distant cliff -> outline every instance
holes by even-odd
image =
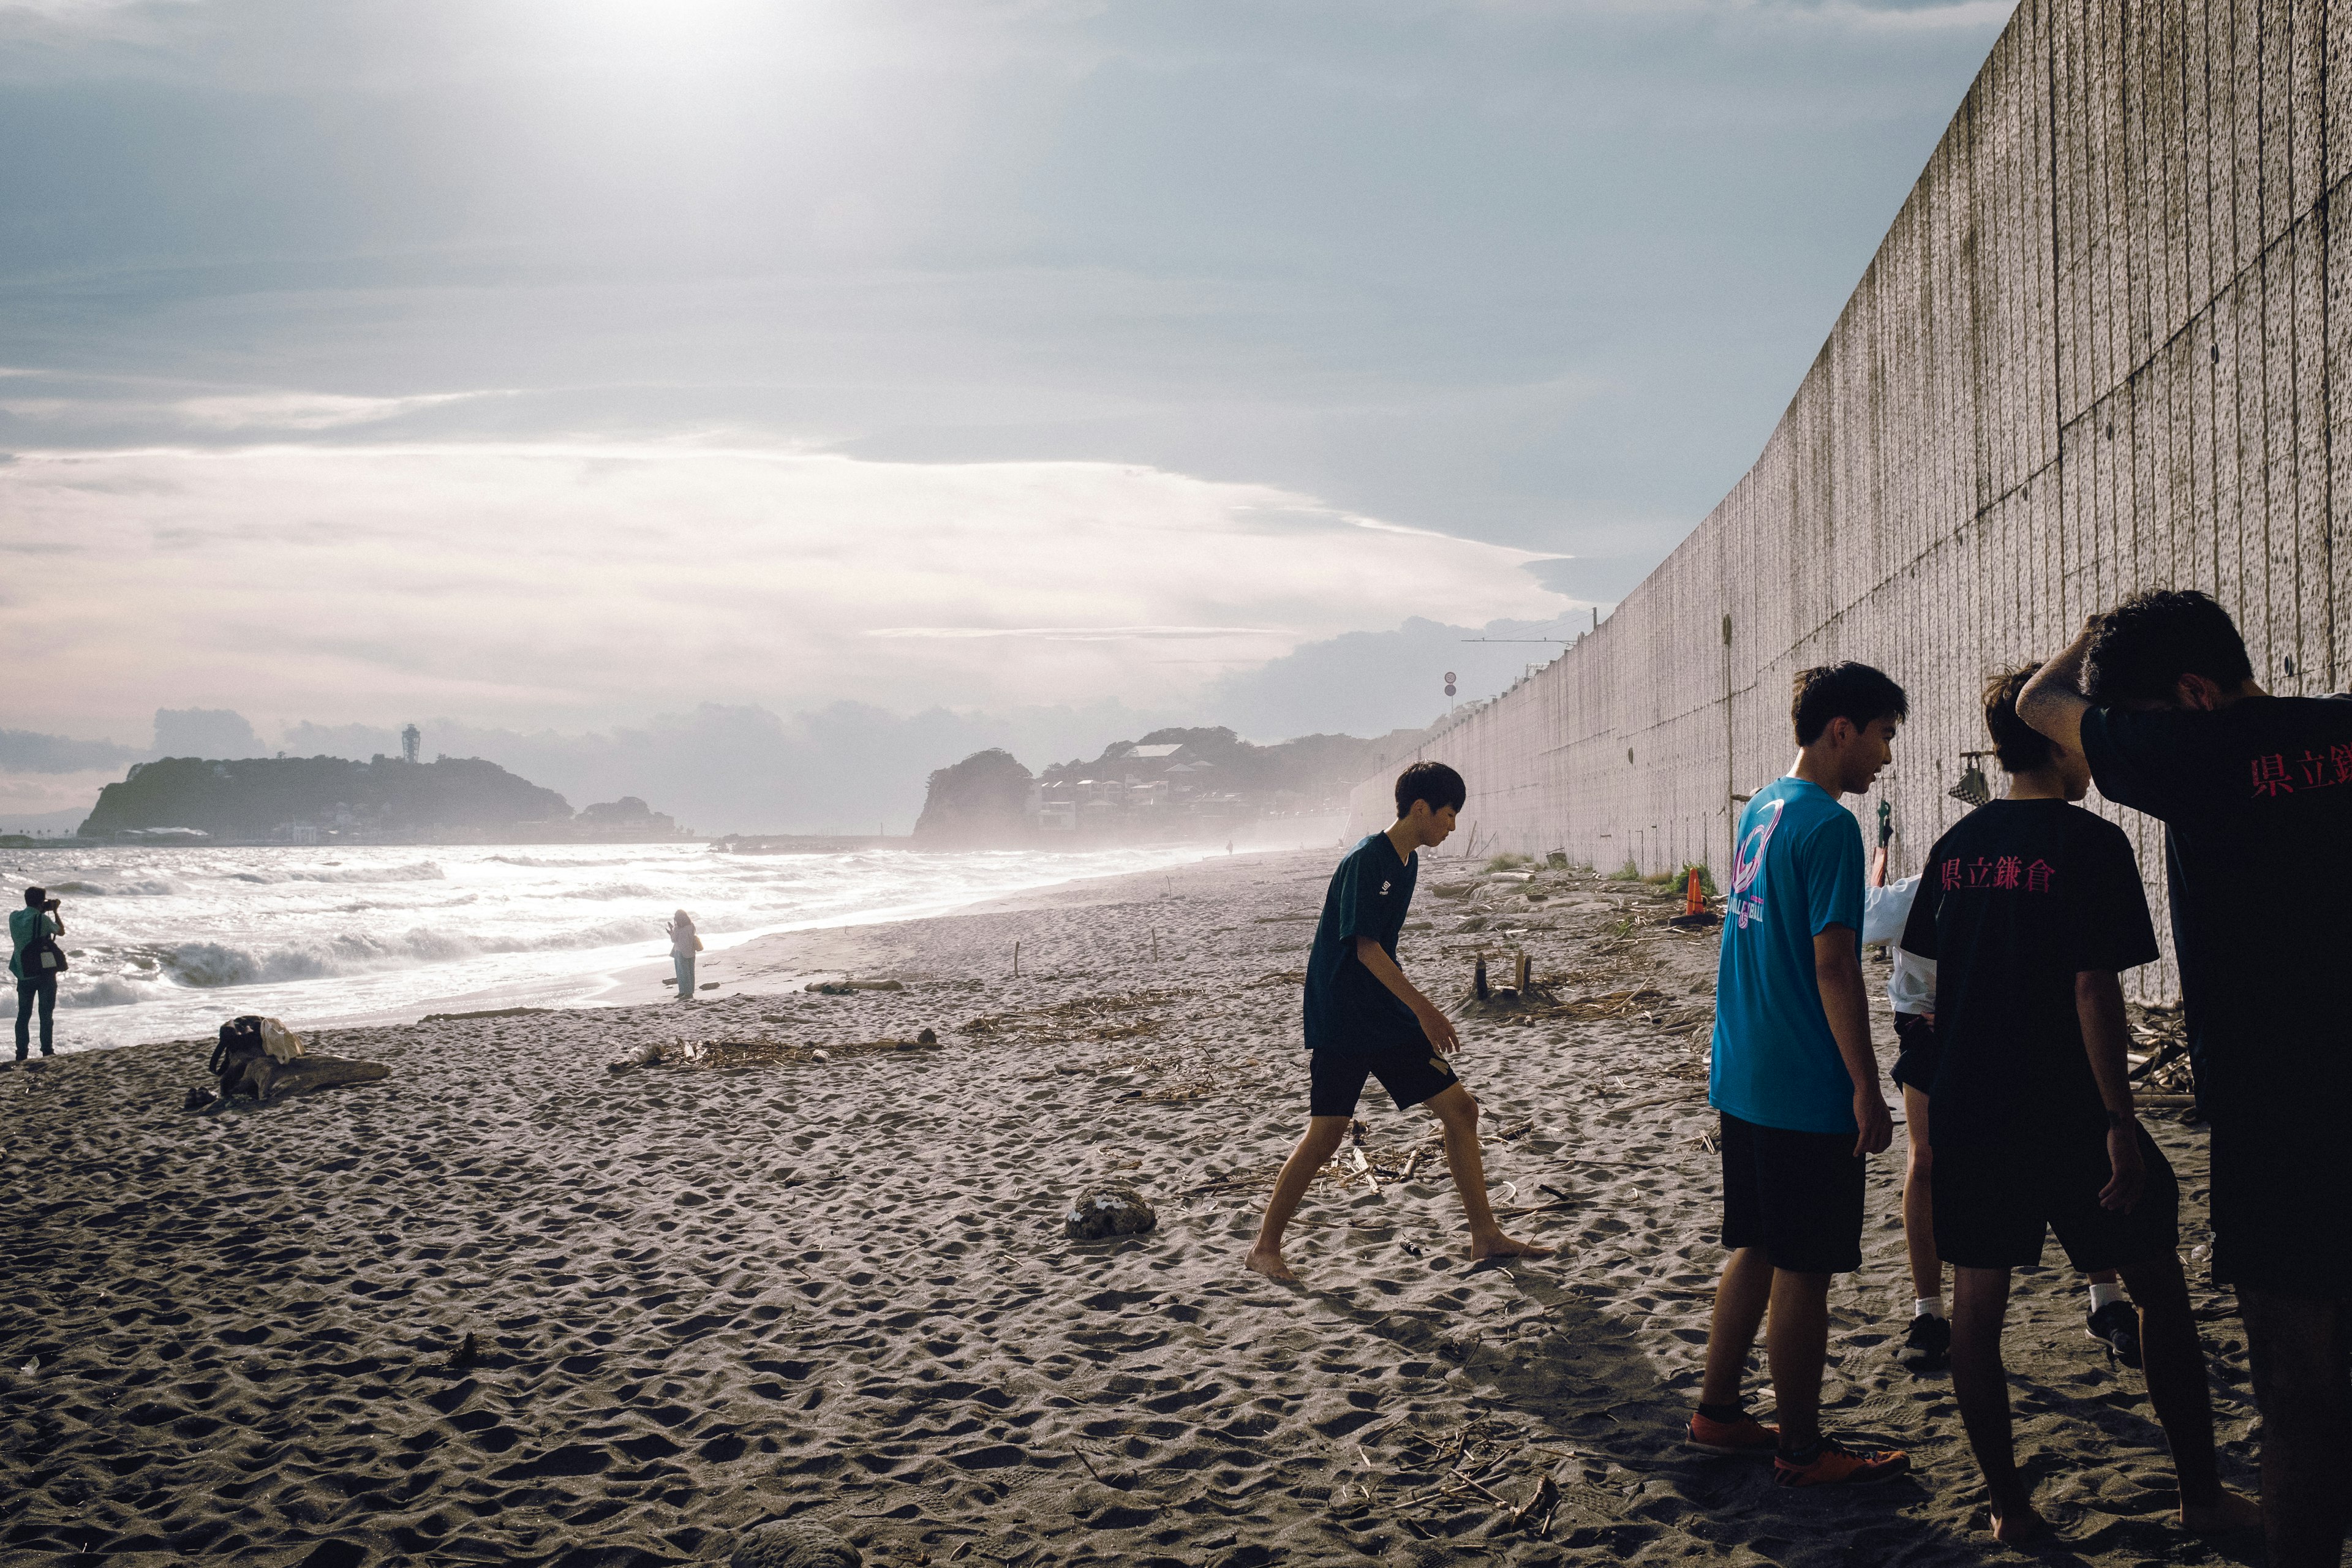
[[[926,803],[914,829],[915,841],[929,847],[1001,846],[1024,842],[1034,836],[1034,781],[1030,771],[1005,751],[992,748],[929,774]]]
[[[1066,846],[1076,837],[1226,839],[1243,823],[1268,817],[1292,818],[1345,811],[1349,786],[1368,769],[1389,766],[1425,739],[1425,731],[1399,731],[1373,740],[1318,733],[1265,746],[1244,741],[1225,727],[1159,730],[1136,742],[1115,742],[1096,760],[1050,764],[1037,776],[1003,750],[983,751],[930,774],[926,804],[914,833],[918,842],[955,847]]]
[[[311,841],[486,840],[533,828],[557,837],[600,837],[593,825],[575,826],[566,799],[482,759],[441,758],[429,763],[379,757],[370,763],[318,756],[226,761],[174,757],[132,766],[124,781],[107,785],[79,831],[84,837],[105,837],[133,830],[196,829],[216,839]],[[652,830],[641,801],[629,816]]]

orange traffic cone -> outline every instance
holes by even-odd
[[[1701,891],[1699,868],[1693,865],[1688,871],[1685,900],[1685,915],[1696,915],[1704,911],[1704,901]]]

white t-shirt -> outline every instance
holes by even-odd
[[[1937,968],[1935,962],[1912,956],[1899,945],[1921,879],[1914,876],[1883,888],[1866,888],[1863,939],[1865,945],[1888,944],[1894,965],[1887,990],[1895,1012],[1927,1016],[1935,1011]]]

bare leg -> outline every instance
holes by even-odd
[[[1820,1384],[1826,1356],[1827,1326],[1826,1298],[1832,1275],[1774,1269],[1766,1336],[1768,1363],[1774,1389],[1776,1417],[1783,1450],[1800,1449],[1818,1439]]]
[[[1488,1200],[1477,1127],[1479,1112],[1475,1100],[1457,1081],[1424,1103],[1441,1121],[1445,1155],[1467,1217],[1471,1237],[1469,1256],[1474,1259],[1502,1256],[1546,1257],[1552,1253],[1552,1247],[1514,1239],[1500,1230]]]
[[[1710,1327],[1700,1403],[1714,1405],[1736,1405],[1740,1395],[1748,1359],[1770,1299],[1775,1271],[1760,1246],[1735,1249],[1727,1261],[1719,1280]]]
[[[2345,1504],[2352,1467],[2352,1380],[2347,1380],[2347,1342],[2343,1301],[2240,1287],[2241,1313],[2246,1326],[2257,1398],[2263,1416],[2261,1464],[2263,1519],[2269,1562],[2275,1568],[2336,1568],[2341,1557],[2347,1522]]]
[[[2224,1490],[2220,1484],[2214,1452],[2211,1407],[2205,1357],[2177,1253],[2166,1252],[2161,1258],[2120,1270],[2141,1320],[2143,1362],[2149,1396],[2173,1457],[2181,1500],[2180,1520],[2185,1528],[2200,1532],[2259,1525],[2260,1510],[2250,1500]]]
[[[1906,1123],[1908,1155],[1902,1200],[1902,1216],[1915,1296],[1923,1300],[1942,1296],[1942,1265],[1936,1247],[1933,1223],[1932,1176],[1928,1096],[1906,1084],[1902,1090]]]
[[[2008,1391],[2000,1342],[2011,1284],[2010,1269],[1954,1267],[1952,1379],[1965,1429],[1990,1495],[1993,1533],[2002,1542],[2015,1544],[2032,1539],[2046,1528],[2016,1469]]]
[[[1309,1117],[1307,1129],[1279,1173],[1256,1238],[1245,1258],[1245,1267],[1285,1283],[1298,1283],[1282,1258],[1282,1236],[1315,1177],[1335,1153],[1347,1135],[1352,1118],[1344,1116]]]

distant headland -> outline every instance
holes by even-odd
[[[1338,734],[1309,735],[1266,746],[1242,740],[1229,728],[1168,728],[1107,747],[1098,758],[1050,764],[1037,774],[1002,749],[982,751],[931,773],[913,839],[923,847],[1047,847],[1081,841],[1227,839],[1250,822],[1345,812],[1349,788],[1360,778],[1412,753],[1429,731],[1405,729],[1370,740]]]
[[[105,785],[78,839],[159,844],[333,844],[637,843],[682,841],[693,836],[634,795],[575,811],[563,796],[482,759],[441,756],[427,763],[415,760],[411,739],[407,755],[361,762],[329,756],[219,760],[176,756],[132,765],[123,781]]]

